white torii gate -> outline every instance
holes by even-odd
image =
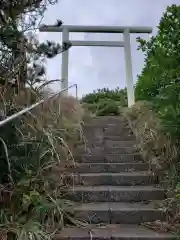
[[[73,46],[95,46],[118,47],[124,47],[124,52],[126,72],[127,95],[128,99],[128,107],[132,106],[134,103],[134,90],[133,84],[132,61],[131,53],[130,38],[130,33],[152,33],[152,27],[138,27],[132,26],[134,27],[122,26],[82,26],[66,25],[56,26],[46,25],[42,25],[39,29],[40,32],[62,32],[62,42],[69,42]],[[123,33],[124,37],[124,41],[69,41],[69,34],[70,32],[103,33]],[[61,77],[62,79],[61,88],[64,89],[68,87],[68,69],[69,55],[68,50],[62,53],[62,63],[61,70],[62,68]],[[68,93],[68,89],[65,93],[67,95]]]

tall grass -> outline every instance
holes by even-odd
[[[31,111],[1,127],[0,132],[0,151],[1,155],[0,172],[0,238],[4,240],[29,240],[52,239],[54,233],[68,223],[75,223],[73,217],[73,203],[67,200],[61,193],[62,188],[66,187],[63,180],[63,173],[62,169],[65,165],[74,161],[73,155],[75,151],[76,145],[82,141],[82,134],[81,125],[84,112],[78,100],[72,97],[61,97],[60,95],[54,98],[48,99],[50,92],[47,91],[43,93],[45,99],[44,103]],[[1,91],[1,120],[15,112],[36,101],[42,97],[42,93],[39,93],[26,89],[16,95],[10,91]],[[61,170],[58,173],[57,169]]]
[[[145,101],[141,101],[136,103],[132,108],[125,110],[125,117],[127,118],[130,125],[136,137],[138,142],[139,148],[144,158],[150,165],[155,164],[157,168],[162,169],[167,169],[177,160],[178,156],[179,149],[175,141],[171,138],[170,134],[166,133],[162,127],[161,122],[152,107],[151,103]]]
[[[138,102],[132,107],[125,112],[125,116],[128,120],[131,127],[137,139],[139,148],[142,154],[145,161],[149,163],[150,170],[160,170],[163,174],[160,179],[162,184],[166,183],[167,193],[167,199],[160,202],[160,206],[166,213],[168,219],[164,222],[158,221],[151,223],[146,223],[146,227],[147,226],[154,229],[159,229],[163,231],[172,231],[178,233],[177,239],[179,239],[180,233],[179,228],[180,230],[180,171],[179,154],[180,150],[179,143],[169,133],[164,130],[163,125],[157,114],[154,110],[152,103],[145,101]],[[156,169],[153,169],[152,166],[156,166]]]

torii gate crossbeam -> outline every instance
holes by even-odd
[[[67,25],[63,25],[59,27],[58,26],[42,25],[39,29],[40,32],[62,32],[62,42],[70,42],[72,46],[95,46],[118,47],[124,47],[124,52],[126,72],[126,81],[127,89],[128,105],[129,107],[133,105],[135,100],[134,99],[133,75],[132,70],[132,59],[131,55],[130,36],[131,33],[152,33],[152,27],[118,26],[83,26]],[[69,34],[70,32],[103,33],[123,33],[124,37],[123,41],[69,41]],[[68,87],[68,69],[69,57],[68,50],[62,53],[62,63],[61,70],[62,68],[61,75],[62,79],[61,88],[64,89]],[[66,90],[65,94],[67,95],[68,93]]]

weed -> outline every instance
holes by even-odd
[[[73,217],[73,203],[65,198],[61,193],[61,189],[69,186],[64,186],[62,169],[65,164],[74,162],[73,156],[75,151],[76,145],[81,142],[83,136],[81,126],[84,113],[80,104],[77,100],[72,97],[64,97],[58,96],[54,98],[48,99],[49,92],[46,91],[44,103],[26,114],[11,122],[1,127],[1,161],[2,165],[1,171],[0,202],[1,207],[0,216],[0,229],[1,239],[10,240],[31,240],[52,239],[55,232],[63,228],[67,223],[75,224],[76,220]],[[33,95],[34,99],[26,98],[26,94],[22,92],[17,95],[11,95],[11,97],[2,98],[1,104],[4,113],[4,117],[18,111],[30,103],[41,98],[37,93]]]

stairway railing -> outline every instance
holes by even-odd
[[[0,122],[0,127],[1,127],[7,123],[13,120],[26,113],[35,108],[43,103],[44,103],[44,101],[48,99],[48,100],[53,98],[59,95],[69,89],[75,87],[76,91],[76,100],[78,97],[78,88],[77,84],[73,84],[69,86],[68,87],[61,90],[61,91],[50,96],[46,99],[43,99],[20,111],[12,115],[1,121]]]

